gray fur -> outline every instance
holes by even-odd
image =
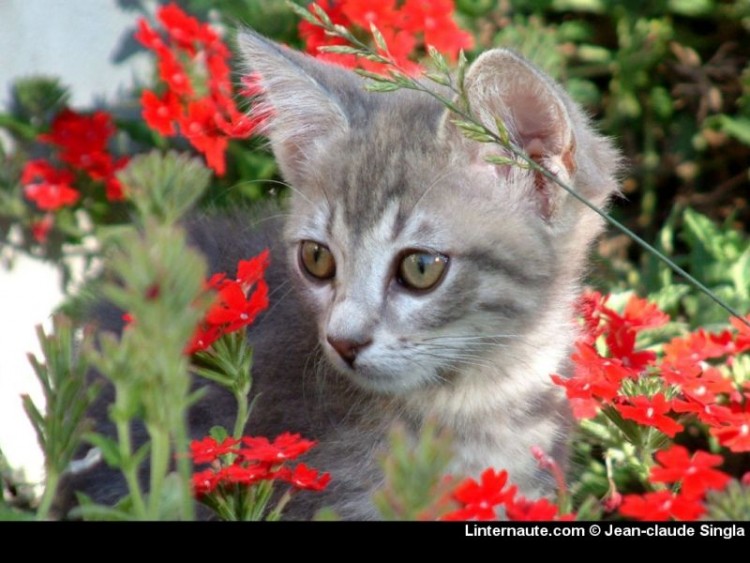
[[[363,81],[351,72],[305,57],[248,31],[239,38],[249,71],[260,73],[265,103],[274,112],[266,131],[283,173],[293,190],[281,237],[267,220],[255,228],[244,218],[196,219],[191,226],[192,239],[209,255],[212,269],[232,270],[237,260],[272,244],[271,309],[253,325],[255,391],[262,393],[248,427],[253,434],[275,435],[286,429],[320,441],[307,462],[333,475],[326,493],[301,495],[290,506],[289,518],[308,518],[320,507],[330,505],[345,518],[375,518],[369,495],[381,482],[377,459],[391,424],[400,420],[416,432],[430,418],[450,429],[455,439],[454,474],[476,475],[486,467],[505,468],[524,494],[550,493],[550,477],[539,472],[529,450],[537,445],[565,464],[569,412],[563,395],[551,384],[550,373],[567,373],[570,350],[576,331],[572,312],[590,244],[602,227],[597,216],[556,187],[535,177],[533,171],[488,165],[483,156],[500,148],[468,141],[459,134],[443,107],[428,95],[407,90],[383,95],[365,92]],[[594,132],[583,113],[556,84],[513,53],[494,49],[476,60],[466,77],[471,106],[491,128],[494,116],[503,117],[515,141],[593,202],[603,206],[616,187],[617,156],[609,141]],[[450,257],[445,276],[432,291],[417,294],[400,286],[394,275],[397,255],[410,248],[435,251]],[[301,272],[297,255],[301,240],[313,240],[328,245],[338,264],[335,278],[317,283]],[[194,435],[233,415],[230,399],[214,389],[191,416]],[[328,343],[327,338],[373,342],[359,351],[353,367],[347,366]]]

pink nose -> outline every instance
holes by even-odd
[[[346,363],[351,367],[352,367],[358,354],[361,349],[366,347],[371,344],[372,340],[359,341],[346,339],[338,339],[328,336],[327,338],[328,342]]]

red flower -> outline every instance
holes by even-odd
[[[607,334],[606,341],[611,356],[620,360],[623,366],[639,372],[643,370],[655,361],[656,357],[656,353],[651,351],[643,351],[635,352],[635,346],[636,332],[628,328],[620,328],[611,331]]]
[[[734,328],[738,331],[735,341],[735,345],[738,352],[750,350],[750,326],[744,321],[750,321],[750,315],[747,315],[743,320],[732,317],[730,318],[730,322]]]
[[[633,294],[626,304],[623,314],[622,319],[631,329],[638,330],[648,328],[656,328],[665,325],[670,321],[669,316],[658,308],[656,304],[650,302]]]
[[[666,364],[661,365],[661,374],[665,381],[671,384],[679,385],[684,394],[704,404],[715,403],[718,394],[731,394],[735,389],[731,381],[727,378],[716,368],[703,364],[692,364],[684,362],[677,366]]]
[[[167,50],[160,53],[158,67],[160,77],[168,86],[171,91],[176,95],[189,97],[193,95],[193,90],[191,81],[183,66],[174,54],[171,51]]]
[[[22,172],[21,181],[24,186],[24,194],[26,198],[36,203],[38,208],[45,211],[53,211],[76,203],[80,197],[80,193],[70,185],[75,178],[69,171],[57,169],[45,160],[39,159],[27,162]],[[38,230],[41,236],[42,231]]]
[[[520,495],[506,502],[506,514],[509,520],[514,521],[532,521],[573,520],[576,516],[569,514],[559,517],[557,506],[545,498],[532,501]]]
[[[112,202],[121,201],[125,199],[124,189],[120,181],[116,177],[112,176],[105,181],[105,194],[108,201]]]
[[[341,2],[341,10],[346,17],[353,23],[369,31],[371,24],[375,24],[379,28],[383,29],[393,27],[397,22],[397,12],[395,4],[395,0],[384,0],[377,2],[373,2],[370,0],[348,0],[345,2]]]
[[[594,417],[601,411],[600,403],[595,399],[591,398],[587,399],[581,398],[568,398],[572,413],[576,420],[586,420]]]
[[[100,155],[106,152],[107,145],[115,130],[111,116],[103,111],[98,111],[90,115],[83,115],[66,108],[55,117],[52,123],[50,132],[39,136],[40,140],[53,144],[62,149],[60,157],[63,161],[75,168],[87,171],[95,166]]]
[[[671,410],[671,405],[666,399],[663,393],[658,393],[652,397],[640,396],[628,398],[630,405],[626,404],[616,404],[615,407],[625,419],[633,420],[643,425],[653,427],[672,437],[684,427],[665,414]]]
[[[59,209],[63,207],[75,204],[80,199],[80,193],[70,186],[63,183],[40,182],[26,185],[24,188],[24,194],[26,198],[34,202],[40,210],[51,211]]]
[[[137,41],[147,48],[158,53],[167,49],[167,47],[161,36],[157,33],[145,19],[142,18],[137,21],[137,31],[134,36]]]
[[[24,167],[21,177],[21,183],[25,185],[41,181],[51,183],[71,184],[75,179],[73,174],[66,170],[61,170],[57,169],[45,160],[41,159],[28,161]]]
[[[215,439],[211,437],[206,437],[201,440],[195,440],[190,443],[190,448],[193,462],[197,464],[211,463],[223,455],[235,452],[234,448],[240,442],[230,437],[225,438],[221,443],[217,443]]]
[[[657,452],[655,457],[662,467],[653,467],[650,474],[649,481],[653,483],[674,483],[681,482],[680,494],[689,499],[702,497],[708,489],[722,490],[730,480],[730,476],[713,468],[723,463],[723,458],[718,455],[713,455],[703,451],[698,451],[691,457],[686,448],[675,444],[671,448]]]
[[[202,326],[204,325],[198,327],[190,342],[186,348],[185,352],[188,356],[207,349],[217,340],[222,336],[222,332],[218,326]]]
[[[42,219],[35,221],[31,223],[31,230],[34,240],[41,244],[46,243],[48,235],[54,224],[54,218],[52,214],[48,213],[43,216]]]
[[[237,270],[237,281],[247,287],[251,286],[261,280],[270,262],[270,253],[267,248],[258,255],[248,260],[239,260]]]
[[[163,25],[167,31],[171,40],[175,42],[179,47],[186,50],[194,55],[194,43],[204,40],[203,27],[197,19],[187,14],[176,3],[171,3],[157,10],[157,18]]]
[[[221,134],[216,124],[217,109],[213,103],[207,99],[188,103],[187,113],[181,116],[179,122],[183,134],[194,147],[205,156],[207,164],[220,176],[224,174],[226,169],[225,154],[228,144],[227,138]]]
[[[635,373],[623,366],[619,359],[601,357],[591,344],[579,341],[576,345],[576,352],[571,356],[575,366],[574,376],[570,378],[564,378],[558,375],[551,376],[554,383],[565,388],[568,399],[578,399],[584,401],[578,414],[592,416],[596,414],[596,405],[593,399],[598,399],[609,402],[615,398],[619,392],[621,381]]]
[[[672,407],[675,412],[680,413],[695,413],[701,421],[710,426],[718,426],[729,423],[732,417],[732,413],[730,409],[721,405],[711,404],[707,404],[697,401],[693,396],[688,396],[686,401],[676,399],[672,401]]]
[[[218,111],[215,115],[215,123],[219,131],[229,138],[242,139],[249,137],[267,117],[265,114],[255,112],[250,115],[240,112],[231,103],[223,108],[223,111]]]
[[[461,504],[461,508],[444,516],[444,520],[497,520],[497,507],[513,498],[517,489],[514,485],[504,489],[509,477],[505,470],[497,472],[490,468],[482,473],[480,483],[471,478],[464,480],[453,492],[452,498]]]
[[[580,339],[588,344],[593,344],[604,331],[601,321],[607,298],[597,291],[583,293],[578,303],[577,309],[584,322],[584,336]]]
[[[266,437],[244,437],[242,441],[247,448],[241,449],[239,453],[244,460],[277,463],[292,460],[304,454],[317,444],[316,442],[308,440],[302,438],[300,434],[293,434],[286,432],[277,437],[272,443]]]
[[[728,448],[734,452],[750,452],[750,412],[739,414],[733,414],[730,424],[726,426],[712,428],[710,431],[712,435],[716,437],[721,445]]]
[[[242,466],[237,464],[222,468],[218,473],[217,477],[222,484],[238,484],[246,486],[252,485],[262,480],[270,478],[268,470],[265,466],[257,465]]]
[[[206,283],[206,289],[218,291],[217,299],[208,312],[204,321],[198,328],[185,350],[188,355],[206,349],[224,334],[235,331],[252,323],[259,313],[268,306],[268,286],[262,278],[263,274],[269,263],[269,250],[265,250],[252,259],[239,261],[236,279],[228,279],[225,273],[214,273]],[[252,292],[248,298],[246,294],[251,288]]]
[[[213,492],[218,485],[220,480],[215,471],[211,469],[206,469],[206,470],[196,473],[192,477],[192,483],[194,495],[199,498]]]
[[[727,353],[727,348],[723,343],[702,329],[698,330],[683,337],[676,337],[668,343],[664,345],[664,362],[676,366],[688,365],[689,366],[694,366],[707,359],[724,357]]]
[[[305,47],[307,52],[314,55],[319,58],[340,64],[348,67],[352,67],[356,66],[356,58],[352,55],[337,55],[318,52],[319,47],[329,45],[344,45],[348,43],[344,40],[336,37],[329,37],[323,29],[304,20],[301,20],[298,27],[300,37],[305,43]],[[326,12],[333,24],[348,27],[351,23],[343,12],[343,3],[329,0],[321,0],[316,3]]]
[[[169,89],[161,99],[153,92],[148,90],[144,90],[141,97],[141,103],[143,108],[142,115],[147,124],[153,129],[163,135],[170,136],[176,134],[176,124],[181,115],[181,110],[178,97]]]
[[[252,323],[259,313],[268,307],[268,287],[264,280],[260,280],[251,296],[247,298],[240,284],[233,282],[227,283],[220,289],[218,302],[212,306],[206,317],[207,323],[215,325],[226,325],[225,332],[232,332]]]
[[[424,43],[432,46],[452,60],[456,59],[459,51],[471,49],[474,43],[473,38],[470,34],[460,29],[453,19],[454,4],[452,0],[406,0],[401,10],[404,16],[402,22],[403,29],[412,33],[423,33]]]
[[[287,468],[283,468],[276,473],[276,477],[290,483],[295,488],[299,490],[303,490],[320,491],[326,488],[331,479],[330,473],[326,473],[320,474],[317,470],[310,468],[303,463],[299,463],[292,472]]]
[[[687,498],[681,495],[674,495],[669,491],[660,491],[638,495],[634,494],[624,495],[619,514],[639,520],[652,521],[665,521],[671,519],[686,521],[694,521],[704,514],[705,508],[698,500]]]

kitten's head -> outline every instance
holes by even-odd
[[[253,33],[245,33],[240,40],[251,71],[259,74],[272,115],[267,132],[284,177],[293,188],[286,234],[291,271],[318,322],[320,343],[332,365],[365,388],[388,393],[401,393],[451,380],[459,373],[485,368],[490,359],[502,368],[505,352],[553,310],[569,312],[589,243],[601,227],[597,217],[556,186],[528,169],[487,164],[486,155],[503,153],[501,147],[466,140],[454,124],[452,114],[426,93],[406,91],[383,94],[365,92],[365,81],[353,73],[281,47]],[[466,84],[471,109],[487,126],[496,129],[495,117],[502,118],[515,142],[592,202],[601,205],[615,189],[616,156],[609,143],[591,130],[581,112],[555,84],[515,54],[493,49],[477,59],[467,73]],[[572,332],[561,326],[567,343]]]

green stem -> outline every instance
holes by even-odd
[[[175,444],[175,451],[177,462],[177,469],[180,476],[181,488],[181,516],[184,521],[191,521],[195,519],[195,505],[192,494],[191,481],[193,470],[188,451],[188,437],[184,419],[179,421],[174,426],[173,432]]]
[[[10,115],[6,114],[0,114],[0,127],[7,129],[26,140],[31,141],[35,139],[39,132],[36,128],[28,124],[22,122]]]
[[[127,484],[135,515],[139,518],[145,520],[148,516],[147,510],[137,473],[138,468],[133,459],[129,421],[117,421],[116,426],[117,426],[118,442],[120,447],[121,469]]]
[[[56,471],[48,470],[46,476],[46,481],[44,493],[41,500],[39,508],[36,515],[36,520],[41,521],[47,520],[53,502],[56,495],[59,482],[59,475]]]
[[[247,392],[245,389],[240,389],[235,392],[235,397],[237,405],[237,413],[233,433],[233,438],[237,440],[242,438],[247,421],[249,417],[249,406]]]
[[[276,521],[280,520],[283,510],[288,503],[292,497],[292,491],[290,487],[283,495],[279,500],[277,504],[274,508],[268,515],[266,518],[267,521]]]
[[[169,442],[169,434],[161,428],[150,426],[148,429],[151,442],[150,481],[149,506],[149,520],[159,520],[159,507],[163,496],[162,491],[164,481],[169,470],[169,455],[170,451]]]

